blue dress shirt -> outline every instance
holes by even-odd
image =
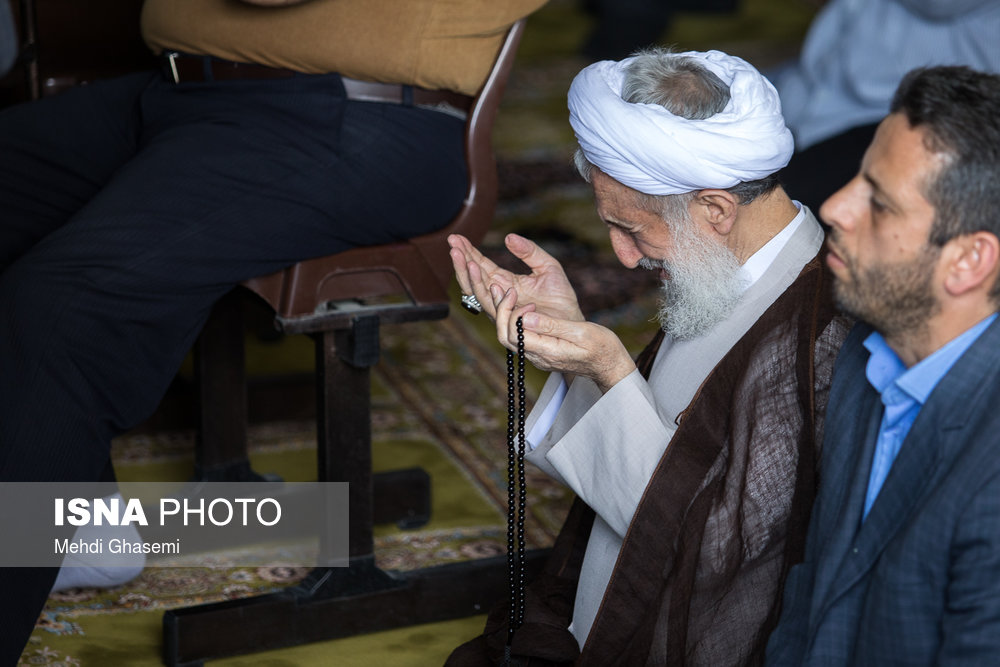
[[[908,369],[880,335],[875,331],[867,337],[863,344],[871,354],[866,367],[866,375],[869,382],[880,394],[884,409],[871,468],[862,519],[866,518],[917,415],[936,385],[964,353],[998,316],[994,313]]]

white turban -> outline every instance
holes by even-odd
[[[775,172],[787,164],[793,152],[793,138],[782,117],[778,94],[770,82],[744,60],[718,51],[674,53],[672,56],[693,58],[729,86],[730,99],[723,111],[706,119],[692,120],[677,116],[656,104],[628,103],[620,97],[626,70],[636,57],[616,61],[601,61],[585,68],[574,78],[569,93],[570,122],[587,160],[620,183],[650,195],[677,194],[707,188],[729,188],[741,182],[759,179]]]

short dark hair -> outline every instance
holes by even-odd
[[[891,102],[890,112],[904,114],[912,128],[926,128],[925,148],[944,157],[944,163],[934,177],[923,185],[924,194],[937,211],[929,236],[930,243],[940,246],[956,237],[985,230],[1000,237],[1000,76],[981,72],[962,66],[941,66],[911,70],[902,80]]]

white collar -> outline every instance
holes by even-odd
[[[805,209],[799,202],[793,200],[793,204],[797,207],[798,213],[784,228],[749,258],[744,263],[740,268],[739,275],[743,284],[744,291],[754,284],[765,273],[805,219]]]

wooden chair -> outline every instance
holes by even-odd
[[[375,566],[372,524],[387,520],[420,522],[429,511],[428,479],[422,470],[410,470],[378,476],[371,471],[370,370],[379,357],[379,328],[385,324],[445,318],[449,310],[449,288],[452,276],[446,236],[457,232],[480,241],[491,223],[497,196],[497,177],[491,137],[493,122],[524,26],[523,19],[510,29],[495,64],[469,114],[466,127],[466,153],[469,175],[468,193],[459,214],[442,230],[395,244],[353,249],[333,256],[301,262],[281,272],[248,281],[243,286],[261,297],[274,310],[276,326],[285,333],[307,333],[316,341],[318,464],[319,480],[350,482],[349,568],[317,568],[299,585],[274,594],[168,611],[164,616],[164,660],[169,665],[192,665],[208,659],[481,613],[504,595],[506,564],[503,557],[390,575]],[[243,328],[234,304],[224,301],[203,332],[197,351],[202,410],[201,435],[197,456],[198,476],[205,480],[261,479],[249,467],[246,449],[246,415],[242,344]],[[533,571],[540,562],[541,554],[533,555],[528,568]],[[401,295],[403,300],[387,301],[385,297]]]

